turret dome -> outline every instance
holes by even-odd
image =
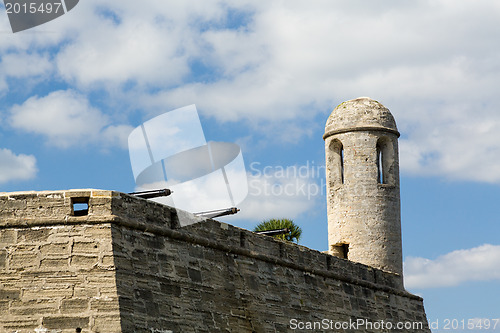
[[[341,133],[352,131],[366,130],[370,130],[374,129],[383,130],[394,133],[399,136],[395,120],[390,111],[380,103],[368,97],[362,97],[344,102],[339,105],[333,110],[326,123],[325,129],[325,133],[323,137],[325,139],[331,135]]]

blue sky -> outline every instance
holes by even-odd
[[[130,192],[135,188],[127,147],[128,133],[143,122],[161,113],[191,104],[197,105],[206,139],[239,143],[249,175],[250,193],[237,216],[227,217],[223,221],[249,229],[266,217],[289,217],[303,228],[303,245],[323,251],[327,249],[326,208],[322,175],[312,172],[324,164],[323,126],[334,107],[343,101],[366,95],[381,102],[392,111],[401,133],[400,146],[403,243],[406,289],[423,296],[430,322],[458,319],[499,318],[500,260],[499,224],[500,170],[500,112],[497,93],[500,85],[500,4],[495,0],[336,1],[234,1],[86,0],[62,17],[35,28],[13,35],[3,8],[0,17],[0,191],[82,188],[99,188]],[[272,184],[293,189],[291,193],[264,193],[265,187]],[[282,170],[308,170],[304,176],[283,175]]]

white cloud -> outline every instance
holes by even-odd
[[[185,77],[190,75],[192,61],[200,58],[199,44],[203,42],[199,38],[200,30],[209,28],[213,24],[217,24],[224,19],[227,9],[234,6],[224,1],[202,1],[161,2],[153,0],[142,1],[140,6],[131,1],[90,1],[78,5],[78,16],[72,21],[59,21],[57,28],[69,30],[72,35],[68,35],[70,42],[57,54],[57,65],[62,78],[87,88],[92,87],[99,83],[108,88],[130,83],[137,84],[142,87],[164,88],[179,85]]]
[[[407,257],[404,263],[404,268],[405,286],[410,289],[416,289],[442,287],[457,286],[463,283],[471,281],[483,281],[500,280],[500,245],[495,245],[486,244],[472,249],[457,250],[441,256],[433,260],[417,257]]]
[[[459,179],[500,183],[500,169],[494,167],[500,163],[500,136],[492,126],[498,125],[497,88],[500,83],[500,61],[498,55],[498,21],[500,17],[500,5],[493,1],[480,2],[465,0],[458,5],[450,0],[398,2],[384,0],[373,6],[361,1],[316,1],[312,3],[295,0],[279,3],[260,1],[168,1],[144,0],[139,7],[134,1],[88,0],[63,17],[36,28],[39,33],[7,35],[0,42],[0,52],[30,50],[29,56],[40,60],[44,64],[38,73],[34,66],[12,67],[12,75],[42,75],[56,66],[60,80],[86,90],[107,89],[110,97],[126,109],[139,109],[146,113],[155,114],[196,102],[202,113],[223,122],[243,120],[257,132],[295,138],[310,134],[319,113],[326,115],[339,102],[360,96],[369,96],[381,101],[393,111],[404,138],[401,143],[402,171],[418,175],[436,175]],[[0,89],[7,89],[5,78],[0,76]],[[49,57],[44,54],[52,45],[54,54]]]
[[[124,84],[129,80],[134,80],[141,84],[152,85],[179,82],[180,78],[189,72],[187,61],[178,48],[180,41],[172,40],[163,34],[161,30],[149,23],[140,20],[134,21],[126,21],[122,25],[103,24],[100,34],[84,34],[74,43],[67,47],[58,55],[57,62],[62,77],[70,81],[74,80],[79,84],[87,87],[96,83],[110,83],[114,85]]]
[[[457,179],[500,183],[500,169],[493,167],[500,163],[500,136],[493,126],[500,121],[496,105],[496,88],[500,83],[500,69],[494,35],[488,32],[500,18],[498,4],[466,1],[457,7],[447,0],[435,2],[417,1],[405,5],[386,2],[376,6],[367,6],[355,1],[348,4],[336,2],[319,2],[314,5],[289,0],[287,6],[258,2],[253,5],[254,14],[245,29],[210,29],[200,35],[205,47],[204,60],[218,70],[217,80],[190,82],[152,94],[144,94],[139,99],[146,108],[174,107],[195,102],[203,112],[224,121],[249,120],[256,131],[278,135],[290,132],[290,128],[282,126],[284,121],[295,121],[300,129],[312,128],[311,119],[318,113],[326,113],[338,102],[366,94],[381,101],[393,110],[403,135],[401,158],[403,171],[418,175],[437,175]],[[293,131],[297,138],[309,132]]]
[[[9,121],[11,126],[17,129],[47,137],[48,143],[61,148],[67,148],[73,145],[85,145],[89,143],[98,143],[104,147],[118,143],[122,146],[126,146],[126,135],[132,128],[123,125],[107,127],[110,122],[108,117],[95,108],[91,106],[86,97],[72,90],[65,91],[55,91],[44,97],[33,96],[20,105],[15,105],[11,108]]]
[[[111,125],[101,129],[100,136],[100,140],[102,140],[103,146],[117,146],[127,150],[128,146],[128,137],[130,133],[133,129],[130,125]]]
[[[455,111],[444,119],[438,119],[438,117],[426,117],[426,113],[422,112],[422,118],[415,124],[416,128],[410,133],[409,138],[401,140],[401,166],[404,171],[410,174],[425,175],[440,175],[450,179],[468,180],[485,182],[500,183],[500,170],[496,166],[500,164],[500,135],[496,129],[500,126],[500,116],[496,114],[494,109],[487,106],[476,113],[470,112],[467,106],[461,105],[456,105]]]
[[[9,53],[2,55],[1,64],[2,71],[5,75],[13,77],[20,78],[35,76],[46,75],[50,73],[52,69],[52,64],[47,54],[32,54],[24,52],[18,53]]]
[[[20,154],[18,155],[14,154],[11,150],[7,149],[0,149],[0,183],[4,183],[9,181],[20,180],[28,180],[34,178],[37,172],[36,162],[36,158],[31,155]]]
[[[1,92],[8,89],[8,85],[6,81],[6,78],[0,76],[0,92]]]
[[[440,90],[432,90],[437,84],[429,86],[426,81],[433,83],[457,78],[448,71],[435,72],[458,55],[446,48],[452,41],[443,39],[443,44],[433,45],[436,39],[445,37],[440,15],[428,17],[423,31],[421,21],[428,9],[421,1],[419,6],[405,6],[383,5],[378,8],[366,8],[361,4],[345,6],[336,2],[319,2],[305,5],[297,1],[288,1],[286,6],[257,2],[253,19],[246,29],[211,29],[199,35],[205,46],[204,60],[219,70],[220,78],[214,81],[185,84],[175,89],[167,89],[161,101],[180,104],[195,100],[200,105],[206,105],[210,112],[222,119],[261,118],[273,120],[309,116],[322,110],[309,106],[316,104],[327,107],[334,100],[364,95],[368,92],[393,96],[401,91],[400,99],[426,92],[416,88],[425,87],[434,94]],[[433,39],[424,38],[427,30],[439,35]],[[421,81],[423,71],[429,75],[427,80]],[[442,56],[436,56],[442,49],[448,50]],[[445,8],[440,14],[445,15]]]
[[[53,66],[47,54],[27,53],[22,51],[18,52],[7,53],[1,56],[0,67],[0,92],[8,89],[7,78],[20,78],[24,79],[24,85],[33,80],[36,79],[40,80],[41,77],[50,75],[53,69]]]

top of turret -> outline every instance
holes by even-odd
[[[339,105],[333,110],[326,123],[324,139],[332,135],[351,131],[368,130],[373,129],[384,130],[399,135],[394,117],[388,109],[380,103],[368,97],[362,97],[344,102]]]

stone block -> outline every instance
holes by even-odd
[[[108,267],[114,266],[114,259],[113,255],[103,255],[101,261],[101,265],[106,266],[110,266]]]
[[[201,283],[202,281],[202,276],[200,271],[198,270],[189,268],[188,271],[189,278],[194,282]]]
[[[40,246],[40,251],[43,257],[56,256],[62,256],[69,255],[70,251],[70,246],[68,242],[65,242],[61,243],[50,243],[44,244]]]
[[[17,230],[13,229],[15,230],[3,229],[5,230],[0,230],[0,248],[5,246],[8,245],[16,243],[17,237]]]
[[[87,226],[83,227],[84,235],[90,239],[95,240],[106,240],[110,241],[111,237],[111,228],[110,224],[105,224],[101,225],[97,225]]]
[[[74,242],[72,248],[72,253],[77,254],[95,254],[99,253],[99,243],[91,241],[86,242],[84,241],[77,241],[79,242]]]
[[[51,299],[58,297],[63,298],[68,298],[72,297],[73,293],[73,286],[69,285],[59,285],[61,286],[45,287],[27,287],[23,288],[23,292],[22,294],[23,300],[30,300]]]
[[[55,314],[59,313],[59,308],[58,301],[54,299],[38,299],[40,300],[16,301],[12,302],[10,309],[10,314],[14,315],[25,316],[31,316]]]
[[[99,315],[94,318],[94,323],[90,330],[93,332],[97,332],[116,333],[120,333],[130,331],[128,332],[133,332],[133,330],[122,330],[119,312],[114,315],[110,315],[106,316]]]
[[[117,297],[117,289],[115,285],[111,285],[113,286],[103,286],[100,288],[99,289],[99,297],[110,298],[111,298]]]
[[[34,229],[33,228],[27,229],[22,229],[18,231],[18,241],[21,242],[31,243],[38,242],[46,242],[51,233],[51,228],[49,227],[42,227],[44,228]]]
[[[55,271],[59,272],[60,271],[65,271],[68,269],[69,265],[69,257],[65,257],[67,258],[46,258],[41,260],[40,263],[40,269],[42,270]]]
[[[71,256],[71,261],[70,265],[74,268],[80,270],[86,270],[90,269],[98,264],[99,261],[97,256],[72,255],[74,256]]]
[[[67,314],[82,313],[88,310],[89,308],[89,304],[90,302],[88,298],[73,298],[71,299],[64,299],[61,301],[61,305],[60,309],[61,313]]]
[[[89,286],[76,286],[74,289],[74,297],[85,297],[83,298],[97,297],[101,294],[99,294],[99,289],[97,286],[93,287]]]
[[[44,278],[45,284],[46,286],[57,285],[63,285],[67,286],[72,284],[73,286],[83,284],[85,280],[85,276],[74,272],[59,271],[57,275],[53,274],[55,273],[46,272]],[[35,279],[37,278],[35,275]]]
[[[16,269],[23,270],[31,268],[38,267],[40,262],[39,258],[37,253],[23,252],[15,252],[15,253],[11,255],[11,257],[9,261],[9,268],[12,269]]]
[[[85,316],[50,316],[46,317],[43,317],[43,326],[48,329],[56,330],[60,330],[71,329],[76,330],[76,328],[85,328],[85,329],[89,327],[89,317]]]
[[[0,270],[1,270],[6,268],[7,258],[7,251],[5,250],[0,250]]]
[[[0,317],[0,328],[2,328],[4,332],[9,332],[7,333],[16,332],[28,333],[34,332],[35,328],[39,327],[39,322],[38,318],[31,318],[27,316],[14,316],[12,315],[7,317]]]
[[[7,313],[10,305],[11,304],[10,300],[0,300],[0,313]]]
[[[91,299],[90,304],[90,306],[91,310],[99,312],[110,312],[117,311],[119,310],[119,306],[118,299],[116,298],[98,297],[100,298],[95,298]]]
[[[16,300],[20,298],[20,290],[14,289],[4,289],[0,288],[0,300],[4,301],[5,300]]]

